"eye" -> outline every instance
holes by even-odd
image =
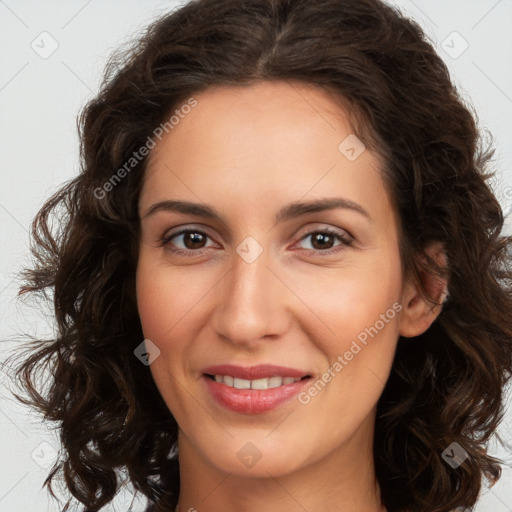
[[[324,228],[320,230],[311,231],[301,238],[301,242],[303,241],[310,240],[310,247],[305,249],[316,252],[322,252],[328,254],[336,253],[353,243],[353,238],[343,232],[341,232],[328,228]],[[339,243],[335,244],[337,240]]]
[[[188,256],[200,254],[203,252],[200,250],[211,246],[204,245],[210,237],[205,233],[201,231],[193,229],[184,229],[182,230],[163,237],[160,241],[161,246],[165,246],[170,251],[176,254]]]
[[[166,235],[160,239],[160,246],[164,246],[167,250],[177,255],[190,256],[202,255],[204,249],[216,246],[212,242],[209,246],[207,242],[212,239],[202,231],[194,229],[182,229],[180,231]],[[344,232],[338,231],[331,228],[322,228],[305,234],[301,239],[299,243],[310,240],[310,247],[302,248],[310,252],[321,253],[328,255],[339,252],[353,243],[353,238]]]

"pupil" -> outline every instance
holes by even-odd
[[[197,245],[201,246],[201,242],[202,244],[204,242],[203,238],[205,237],[199,233],[189,233],[185,235],[184,239],[185,245],[189,248],[197,248]],[[187,239],[192,241],[191,243],[187,243]]]
[[[327,241],[327,246],[329,243],[329,241],[332,242],[332,238],[330,235],[326,235],[321,233],[317,233],[313,238],[314,239],[313,243],[313,246],[315,246],[315,243],[325,241],[323,242]],[[325,244],[320,243],[320,247],[314,247],[317,248],[326,248],[326,244],[324,243]]]

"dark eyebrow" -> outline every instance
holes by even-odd
[[[373,223],[373,220],[368,212],[361,206],[359,204],[347,199],[335,197],[336,198],[324,198],[308,202],[293,202],[281,209],[276,216],[276,223],[286,219],[295,218],[302,215],[338,208],[351,210],[360,213]]]
[[[278,223],[284,220],[298,217],[310,213],[314,213],[337,208],[348,209],[359,213],[366,217],[373,223],[373,220],[367,211],[360,205],[352,201],[342,198],[325,198],[307,202],[294,202],[287,205],[280,210],[276,216],[275,222]],[[165,200],[152,204],[146,211],[142,218],[146,218],[160,211],[168,211],[194,215],[216,220],[225,225],[227,224],[220,214],[211,206],[204,204],[178,200]]]

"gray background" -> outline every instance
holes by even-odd
[[[16,345],[11,340],[19,332],[47,336],[52,334],[51,320],[35,308],[14,299],[17,289],[16,273],[22,265],[28,263],[28,232],[31,220],[45,199],[78,171],[78,143],[75,118],[84,102],[95,94],[107,58],[120,44],[135,37],[143,27],[157,16],[175,7],[177,2],[131,0],[45,1],[0,0],[0,180],[0,320],[1,358]],[[423,26],[447,64],[462,94],[477,110],[481,126],[492,131],[497,145],[495,190],[507,213],[512,208],[512,150],[511,146],[512,120],[512,0],[401,0],[394,2]],[[0,512],[59,511],[59,507],[41,487],[59,446],[55,430],[13,400],[7,389],[8,367],[0,375],[0,495]],[[485,492],[476,508],[478,512],[512,512],[512,457],[493,443],[493,453],[507,460],[502,479],[495,487]],[[500,431],[504,438],[512,439],[512,422],[510,409]],[[128,510],[129,494],[125,493],[107,511]],[[143,510],[144,499],[138,499],[133,510]],[[506,232],[512,232],[509,217]]]

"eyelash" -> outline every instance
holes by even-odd
[[[302,236],[300,240],[302,240],[315,234],[326,234],[332,236],[341,242],[340,244],[330,249],[326,250],[305,249],[305,250],[326,255],[331,255],[339,252],[352,245],[353,239],[343,235],[331,228],[325,228],[311,231]],[[193,229],[184,229],[167,236],[162,237],[159,241],[159,246],[164,247],[168,250],[177,255],[190,257],[202,255],[205,249],[200,249],[196,250],[190,249],[186,250],[180,249],[170,249],[169,246],[171,240],[181,235],[188,233],[193,233],[200,234],[210,239],[209,235],[202,231]]]

